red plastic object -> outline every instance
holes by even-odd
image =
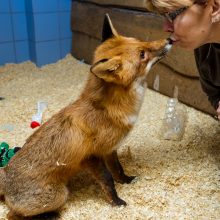
[[[32,121],[30,127],[33,129],[40,126],[40,123],[35,121]]]

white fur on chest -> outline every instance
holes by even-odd
[[[140,77],[136,79],[133,83],[133,84],[132,88],[135,93],[136,93],[137,99],[141,101],[142,103],[144,96],[147,85],[145,77]]]
[[[133,114],[131,114],[126,117],[125,116],[124,122],[129,125],[134,125],[136,122],[138,118],[138,115],[144,99],[145,91],[147,86],[146,79],[145,77],[139,77],[134,81],[131,89],[132,89],[135,95],[134,108],[135,110]]]

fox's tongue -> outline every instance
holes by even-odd
[[[165,20],[163,26],[164,31],[167,32],[173,32],[174,31],[173,24],[167,20]]]

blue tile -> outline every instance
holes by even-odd
[[[32,4],[32,0],[25,0],[25,6],[26,12],[32,12],[33,11]]]
[[[13,41],[13,35],[12,28],[11,15],[9,14],[0,14],[0,25],[1,29],[0,34],[0,43],[4,42]]]
[[[35,35],[35,41],[42,41],[55,40],[59,39],[59,29],[58,18],[58,14],[54,13],[48,13],[46,14],[34,14]]]
[[[72,39],[70,38],[66,39],[61,40],[61,58],[65,57],[67,54],[71,52]]]
[[[34,41],[29,41],[29,53],[31,61],[35,62],[36,64],[36,45]]]
[[[24,13],[26,11],[25,8],[25,0],[10,0],[11,7],[11,11],[14,13]]]
[[[31,0],[32,2],[32,9],[34,13],[45,12],[54,12],[58,11],[58,0]]]
[[[6,63],[15,63],[16,59],[15,58],[14,45],[11,41],[11,43],[0,43],[0,65],[2,65]]]
[[[60,12],[59,15],[59,20],[60,34],[60,38],[62,39],[67,38],[71,38],[72,34],[71,29],[71,17],[70,12]]]
[[[35,41],[35,31],[33,14],[29,12],[27,12],[26,15],[27,26],[28,38],[30,40]]]
[[[35,49],[36,55],[36,63],[39,67],[40,66],[47,64],[56,62],[61,58],[60,54],[60,50],[59,41],[49,41],[47,42],[37,42],[36,45],[36,51]]]
[[[16,59],[17,63],[23,62],[28,60],[30,59],[29,56],[29,46],[28,41],[18,41],[16,42],[15,43],[15,49]]]
[[[10,12],[10,8],[9,1],[7,0],[0,0],[0,13],[3,13],[1,12],[5,13],[9,13]]]
[[[20,14],[12,14],[13,27],[14,33],[14,39],[15,41],[20,40],[27,40],[28,38],[27,25],[26,18],[26,14],[22,13],[18,13]]]
[[[71,2],[73,1],[69,0],[58,0],[59,2],[58,1],[59,11],[71,11]]]

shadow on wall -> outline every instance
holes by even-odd
[[[36,65],[41,66],[45,64],[52,63],[62,58],[71,51],[71,37],[72,37],[70,21],[71,21],[71,0],[4,0],[0,2],[0,26],[1,30],[0,35],[0,65],[7,63],[19,63],[25,61],[30,60],[36,63]]]

